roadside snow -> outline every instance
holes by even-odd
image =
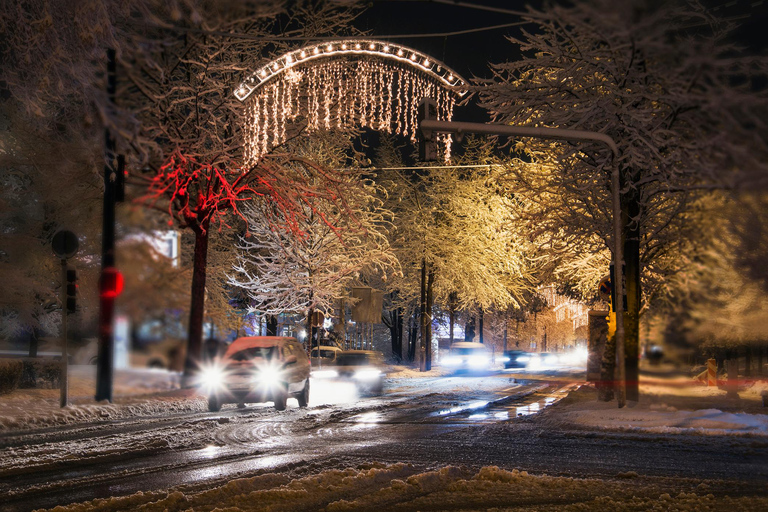
[[[91,365],[70,366],[68,391],[69,405],[60,409],[60,389],[19,389],[0,397],[0,431],[40,428],[96,421],[112,420],[140,416],[153,416],[170,413],[207,410],[207,402],[192,391],[178,389],[178,374],[162,370],[116,370],[114,380],[113,403],[95,401],[95,366]]]
[[[675,434],[768,436],[768,411],[761,406],[761,395],[768,387],[766,381],[757,381],[741,388],[738,399],[727,398],[726,392],[718,388],[696,385],[689,379],[679,377],[663,378],[640,378],[640,402],[628,402],[626,407],[619,409],[616,402],[598,402],[593,386],[585,386],[555,407],[543,413],[542,422],[552,426],[563,426],[570,425],[590,429]]]
[[[84,512],[130,510],[145,512],[177,512],[190,510],[200,512],[219,510],[232,512],[247,511],[282,512],[321,510],[331,512],[354,511],[381,511],[456,510],[465,511],[498,510],[633,511],[660,510],[692,511],[713,510],[768,511],[768,497],[716,497],[708,493],[706,483],[669,493],[669,489],[660,489],[630,476],[626,481],[610,481],[533,475],[517,470],[508,471],[493,467],[485,467],[474,473],[462,468],[447,466],[433,471],[419,472],[410,465],[398,464],[385,465],[372,463],[363,468],[325,471],[315,475],[293,480],[284,475],[268,474],[233,481],[223,486],[195,494],[186,494],[181,491],[139,493],[125,497],[105,499],[54,508],[55,512]]]

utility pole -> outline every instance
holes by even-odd
[[[600,142],[608,147],[612,153],[611,180],[614,248],[613,255],[616,278],[614,285],[616,296],[616,371],[618,408],[626,406],[626,372],[624,355],[625,351],[624,312],[623,298],[624,290],[623,256],[622,252],[623,232],[621,217],[621,198],[619,166],[619,150],[614,140],[606,134],[581,130],[527,127],[431,120],[426,115],[419,125],[420,139],[426,147],[419,151],[424,154],[435,154],[435,144],[433,133],[452,133],[457,134],[472,133],[518,137],[531,137],[544,139],[590,141]]]

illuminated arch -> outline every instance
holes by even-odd
[[[437,120],[450,120],[457,99],[467,93],[466,81],[450,68],[423,53],[404,46],[377,41],[354,39],[341,39],[290,51],[256,70],[234,90],[235,96],[245,104],[245,161],[250,166],[271,148],[286,141],[286,125],[302,117],[309,131],[357,126],[404,135],[416,141],[418,103],[425,97],[433,98],[437,106]],[[446,160],[450,154],[450,136],[438,136]]]

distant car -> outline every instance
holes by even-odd
[[[550,367],[558,365],[560,362],[560,357],[558,354],[549,352],[542,352],[537,355],[539,355],[540,365],[543,366]]]
[[[296,398],[300,407],[307,407],[309,400],[309,389],[310,363],[303,346],[293,337],[259,336],[238,338],[228,348],[222,357],[217,359],[210,365],[204,368],[200,375],[201,384],[207,395],[209,410],[214,412],[219,410],[224,403],[235,403],[240,404],[272,401],[276,410],[285,410],[288,397]]]
[[[448,354],[444,357],[443,364],[447,367],[459,371],[482,371],[490,369],[492,360],[491,354],[487,347],[483,344],[475,342],[455,342],[450,346]]]
[[[322,346],[312,348],[310,358],[313,366],[331,365],[336,364],[337,356],[343,351],[339,347],[333,346]]]
[[[526,368],[532,360],[532,354],[528,352],[519,350],[508,350],[504,352],[503,359],[504,366],[506,369],[515,368]]]
[[[380,394],[383,390],[384,379],[385,375],[384,368],[384,356],[382,352],[366,350],[346,350],[338,353],[335,366],[329,369],[316,371],[312,374],[320,378],[332,379],[338,381],[352,382],[361,394]]]

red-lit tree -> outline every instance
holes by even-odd
[[[243,168],[242,105],[232,93],[248,71],[270,56],[287,48],[284,38],[294,37],[303,42],[322,35],[335,35],[348,26],[354,14],[348,4],[295,5],[287,12],[282,2],[263,2],[255,6],[232,1],[212,3],[190,8],[159,5],[143,18],[143,31],[118,54],[120,83],[117,103],[135,113],[140,123],[139,134],[128,146],[136,156],[133,167],[147,169],[129,180],[145,187],[139,202],[167,212],[179,227],[191,230],[195,235],[192,289],[185,374],[187,382],[199,360],[202,342],[209,233],[211,229],[228,228],[245,219],[239,211],[244,201],[264,200],[280,211],[285,225],[274,227],[300,235],[299,222],[306,208],[313,210],[319,201],[330,201],[345,209],[342,192],[333,172],[302,158],[273,152],[248,168]]]

